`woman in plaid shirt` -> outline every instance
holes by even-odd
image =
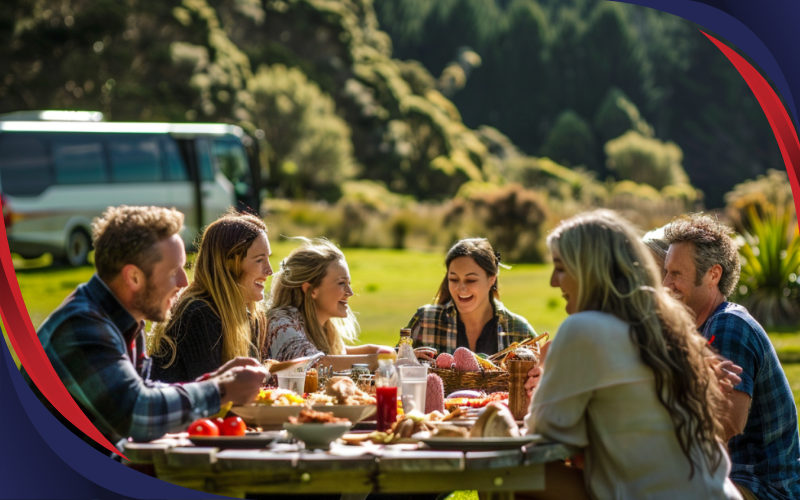
[[[434,303],[420,307],[408,324],[417,356],[423,359],[431,359],[436,355],[434,351],[452,353],[459,347],[466,347],[475,352],[493,354],[507,347],[514,341],[521,341],[537,335],[526,319],[507,310],[499,300],[498,279],[500,267],[509,267],[501,264],[499,252],[495,252],[489,242],[483,238],[460,239],[448,252],[445,261],[447,272],[434,299]]]

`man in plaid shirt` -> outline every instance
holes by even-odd
[[[727,417],[722,419],[732,464],[730,477],[737,486],[745,499],[800,499],[800,444],[797,413],[790,387],[773,347],[765,331],[743,306],[727,302],[739,279],[740,267],[737,249],[727,228],[708,216],[684,216],[673,221],[664,232],[670,245],[666,259],[664,284],[695,313],[697,327],[719,353],[743,368],[740,382],[728,397],[730,404]]]
[[[243,358],[233,360],[200,381],[176,386],[148,381],[149,359],[145,354],[143,332],[145,320],[163,321],[180,289],[189,284],[184,269],[186,257],[183,243],[178,233],[183,223],[183,215],[178,211],[155,207],[120,207],[110,209],[94,223],[95,257],[97,273],[88,283],[81,285],[46,319],[37,332],[44,349],[56,372],[80,408],[105,437],[119,448],[127,438],[142,441],[156,439],[169,432],[183,431],[193,420],[218,412],[222,403],[246,404],[253,401],[268,373],[256,360]],[[39,398],[57,418],[86,442],[106,454],[106,450],[67,421],[42,395],[23,368],[23,376]]]

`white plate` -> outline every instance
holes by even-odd
[[[264,448],[276,440],[281,434],[277,432],[255,432],[253,433],[247,433],[243,436],[219,436],[215,437],[207,436],[189,436],[189,440],[197,446],[208,447],[215,447],[223,449],[245,449]]]
[[[527,444],[538,442],[543,440],[542,436],[538,435],[527,435],[519,437],[508,437],[464,438],[438,437],[420,438],[418,439],[432,449],[441,450],[470,451],[489,450],[518,449]]]
[[[279,406],[252,404],[252,405],[232,407],[231,411],[242,418],[248,424],[252,426],[259,426],[263,428],[280,428],[283,423],[288,422],[289,416],[298,416],[300,412],[304,407],[299,405],[285,406]]]

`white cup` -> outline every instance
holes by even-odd
[[[417,410],[425,414],[425,407],[427,388],[427,366],[411,365],[404,365],[399,367],[401,391],[402,395],[401,398],[404,413]]]
[[[304,394],[305,378],[306,373],[305,370],[284,370],[276,373],[278,381],[278,388],[290,390],[300,395]]]

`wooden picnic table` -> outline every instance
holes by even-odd
[[[127,443],[124,452],[136,468],[150,469],[158,478],[180,486],[215,494],[243,498],[247,495],[284,493],[305,494],[341,493],[345,494],[445,492],[459,490],[476,490],[486,493],[486,498],[501,499],[513,498],[513,491],[540,490],[544,488],[544,463],[572,457],[577,449],[558,443],[538,443],[511,450],[493,451],[450,451],[410,450],[407,445],[364,447],[333,444],[329,452],[301,450],[295,445],[276,445],[262,450],[225,450],[187,445],[188,441],[167,439],[152,443]]]

